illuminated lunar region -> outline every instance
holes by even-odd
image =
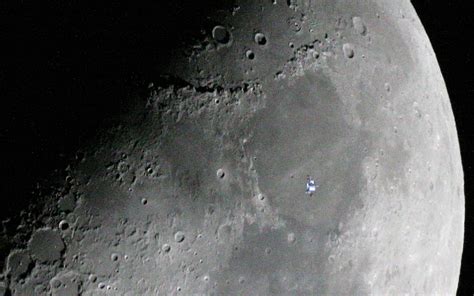
[[[463,173],[455,124],[447,91],[433,49],[410,1],[330,1],[245,1],[209,16],[213,23],[194,44],[181,48],[162,74],[169,78],[153,82],[112,127],[105,128],[80,151],[82,156],[67,167],[67,180],[40,203],[41,214],[25,215],[22,226],[30,233],[7,255],[1,290],[17,295],[424,295],[455,295],[458,283],[463,241],[464,205]]]

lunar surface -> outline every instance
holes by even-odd
[[[201,39],[179,50],[158,78],[134,97],[126,111],[109,123],[71,159],[59,182],[38,193],[37,200],[21,213],[15,233],[2,233],[2,240],[13,242],[6,259],[0,285],[0,295],[237,295],[454,295],[457,289],[463,242],[464,204],[463,175],[456,128],[447,91],[430,42],[410,2],[382,0],[373,1],[271,0],[267,1],[243,1],[210,16],[214,26],[202,29]],[[319,185],[313,194],[305,194],[308,175]]]

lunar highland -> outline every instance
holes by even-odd
[[[5,262],[0,287],[0,295],[229,295],[454,295],[458,285],[463,239],[464,207],[463,173],[455,124],[448,94],[432,46],[410,1],[373,0],[369,1],[276,0],[272,1],[242,1],[210,16],[213,26],[202,29],[199,41],[179,49],[157,78],[130,100],[130,106],[81,148],[64,171],[60,182],[22,212],[16,233],[3,232],[2,239],[13,243]],[[313,194],[305,194],[307,175],[319,184]]]

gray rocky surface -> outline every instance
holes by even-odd
[[[231,12],[221,12],[212,16],[217,24],[199,42],[173,59],[166,73],[182,83],[164,85],[150,83],[145,101],[137,100],[112,128],[105,130],[83,149],[84,158],[68,168],[67,188],[52,196],[40,216],[24,218],[35,225],[25,251],[12,251],[7,264],[10,277],[3,283],[16,295],[377,295],[385,294],[452,295],[456,292],[462,250],[464,213],[463,176],[456,130],[448,94],[429,40],[409,1],[243,1]],[[313,196],[305,194],[306,175],[314,176],[320,186]]]

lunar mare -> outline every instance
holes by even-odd
[[[455,124],[445,84],[426,33],[409,1],[275,1],[240,1],[234,9],[213,14],[214,25],[198,43],[182,49],[163,71],[167,78],[149,84],[147,95],[131,100],[130,108],[81,149],[81,155],[66,168],[67,178],[41,203],[42,213],[22,215],[23,227],[31,226],[26,244],[19,243],[9,254],[0,289],[18,295],[359,295],[406,294],[439,295],[456,294],[462,252],[464,213],[463,173]],[[312,196],[305,194],[306,176],[311,175],[320,185]]]

